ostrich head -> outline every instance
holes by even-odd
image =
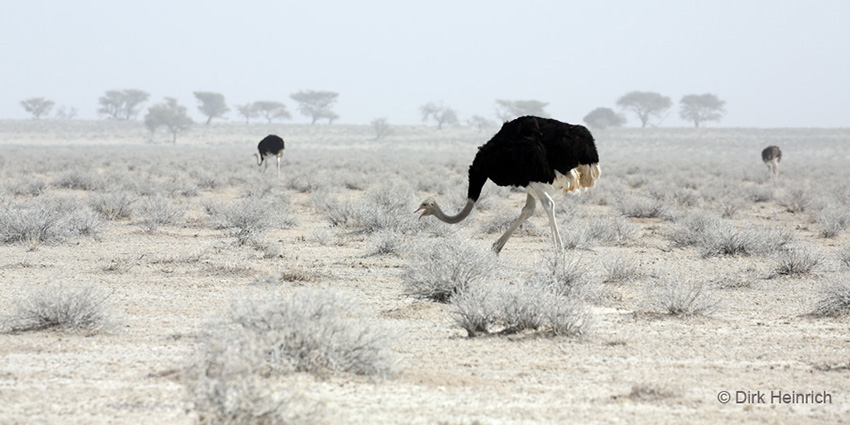
[[[422,212],[419,217],[420,219],[425,216],[434,215],[438,207],[434,198],[430,197],[421,203],[419,207],[415,212],[423,211]]]
[[[259,153],[255,152],[253,155],[257,160],[258,166],[262,165],[262,158]]]

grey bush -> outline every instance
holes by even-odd
[[[705,236],[701,244],[702,256],[709,257],[723,255],[762,255],[777,252],[787,247],[794,239],[793,233],[780,229],[769,227],[738,229],[728,222],[721,222],[707,229]]]
[[[844,269],[850,269],[850,247],[846,247],[837,253],[837,257],[840,264]]]
[[[525,283],[512,285],[500,284],[475,285],[456,295],[451,301],[457,324],[467,331],[468,336],[472,337],[495,332],[509,334],[527,330],[546,331],[558,336],[578,336],[587,334],[591,324],[591,316],[581,301],[575,298],[554,292],[552,288],[534,283]]]
[[[787,212],[794,213],[800,213],[805,211],[811,203],[811,199],[807,191],[802,189],[796,189],[781,196],[777,201],[781,206],[785,208]]]
[[[11,193],[18,196],[22,195],[37,196],[44,194],[48,188],[48,184],[44,179],[40,178],[22,177],[7,185],[7,190]]]
[[[709,315],[718,309],[719,300],[715,292],[708,284],[703,282],[686,280],[677,275],[669,274],[660,281],[650,286],[647,292],[647,297],[651,306],[672,315],[679,316]]]
[[[0,242],[6,243],[27,242],[31,244],[61,242],[72,236],[95,235],[100,231],[101,223],[89,208],[73,197],[55,197],[43,200],[21,203],[7,203],[0,205]]]
[[[118,191],[96,193],[92,193],[89,199],[89,203],[93,209],[106,219],[111,220],[129,218],[132,213],[132,204],[139,198],[132,192],[124,190]]]
[[[768,202],[774,200],[774,192],[772,188],[761,186],[750,186],[745,190],[745,194],[748,199],[752,201],[757,203],[762,202]]]
[[[434,240],[419,240],[404,247],[404,254],[408,261],[403,271],[402,278],[408,294],[441,302],[446,302],[453,296],[466,290],[471,284],[483,281],[490,277],[497,263],[497,257],[491,250],[481,247],[461,238],[451,237]]]
[[[143,199],[138,207],[134,211],[133,215],[140,219],[139,226],[147,232],[150,233],[156,232],[161,226],[171,224],[182,218],[185,213],[185,209],[179,208],[174,206],[171,200],[163,196],[159,195]]]
[[[850,315],[850,282],[845,274],[832,280],[821,288],[821,297],[816,303],[812,314],[819,317],[836,317]]]
[[[831,206],[818,211],[815,215],[815,220],[819,227],[819,234],[825,238],[833,238],[844,232],[850,224],[850,214],[843,208],[836,206]]]
[[[633,280],[640,276],[641,274],[638,263],[633,260],[626,259],[622,256],[616,256],[609,259],[603,263],[603,266],[608,273],[607,282],[624,282]]]
[[[390,336],[386,331],[370,324],[368,320],[356,317],[357,305],[333,292],[310,289],[300,289],[289,295],[270,295],[265,293],[234,301],[231,308],[230,327],[243,336],[244,342],[237,338],[236,344],[246,344],[242,348],[260,364],[259,369],[272,373],[284,374],[304,372],[320,375],[328,374],[347,373],[370,376],[386,377],[394,374],[395,360],[389,348]]]
[[[65,172],[52,181],[53,186],[62,188],[88,190],[97,190],[103,187],[104,183],[104,180],[94,172],[90,170],[76,168]]]
[[[656,218],[661,216],[666,211],[662,200],[636,196],[629,196],[619,202],[617,206],[617,210],[627,217],[636,218]]]
[[[254,345],[253,336],[238,327],[222,325],[210,325],[201,336],[200,343],[181,376],[181,381],[187,389],[188,398],[200,424],[231,425],[254,424],[260,425],[277,424],[320,424],[323,412],[319,405],[296,392],[292,388],[282,386],[265,372],[265,354],[260,351],[263,347]]]
[[[53,328],[57,328],[69,332],[83,331],[91,333],[110,329],[115,325],[107,312],[105,304],[109,296],[93,286],[86,285],[71,287],[51,286],[31,288],[22,299],[15,301],[16,308],[15,313],[3,318],[3,329],[10,332],[36,331]]]
[[[204,204],[205,209],[216,228],[223,229],[230,235],[236,238],[238,244],[243,245],[255,240],[270,228],[280,225],[294,225],[293,219],[287,216],[285,204],[281,201],[277,202],[269,197],[250,196],[237,201],[228,203],[217,203],[209,202]]]
[[[403,234],[390,230],[382,230],[373,234],[371,241],[373,248],[369,255],[375,255],[400,254],[403,247]]]
[[[546,251],[541,259],[537,260],[530,275],[529,281],[540,286],[548,287],[558,294],[573,297],[585,299],[592,298],[596,295],[591,281],[585,277],[585,267],[578,258],[573,258],[568,251]]]
[[[619,216],[608,216],[604,217],[591,217],[586,236],[590,240],[614,243],[624,243],[633,238],[638,233],[638,228],[626,219]]]
[[[355,210],[354,220],[364,232],[370,234],[382,230],[392,230],[398,232],[406,232],[416,229],[418,225],[415,214],[412,213],[415,208],[410,202],[413,197],[412,189],[406,184],[393,183],[384,185],[374,190],[369,191],[364,198],[358,204]]]
[[[784,251],[780,253],[776,267],[774,272],[776,275],[789,276],[807,275],[813,272],[823,261],[823,256],[819,253],[807,248],[797,248]]]
[[[681,247],[701,244],[706,240],[708,230],[720,225],[721,219],[715,215],[707,212],[700,211],[686,214],[676,221],[675,225],[666,233],[667,238],[672,241],[675,246]]]

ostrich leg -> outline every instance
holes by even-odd
[[[533,188],[537,194],[537,196],[547,214],[553,239],[557,250],[563,249],[563,244],[555,218],[554,211],[555,204],[548,192],[535,184]]]
[[[520,215],[511,225],[507,230],[494,244],[492,248],[497,254],[500,252],[512,234],[526,219],[532,215],[535,209],[535,198],[529,189],[526,203],[522,210]]]

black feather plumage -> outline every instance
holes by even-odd
[[[598,163],[598,155],[592,135],[584,126],[565,123],[553,119],[530,116],[524,116],[504,123],[498,133],[480,147],[469,169],[469,181],[468,198],[477,202],[483,186],[488,178],[499,186],[511,186],[526,187],[531,182],[552,183],[555,178],[555,171],[565,174],[580,164],[588,165]]]
[[[284,140],[280,137],[276,135],[268,135],[263,139],[259,142],[258,147],[260,158],[264,158],[267,156],[274,156],[285,149],[285,145]]]

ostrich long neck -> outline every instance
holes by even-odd
[[[452,224],[458,223],[465,219],[471,212],[475,203],[472,199],[468,199],[467,203],[461,211],[457,215],[451,216],[447,216],[440,208],[438,204],[434,203],[434,208],[433,215],[440,220],[447,223]]]

